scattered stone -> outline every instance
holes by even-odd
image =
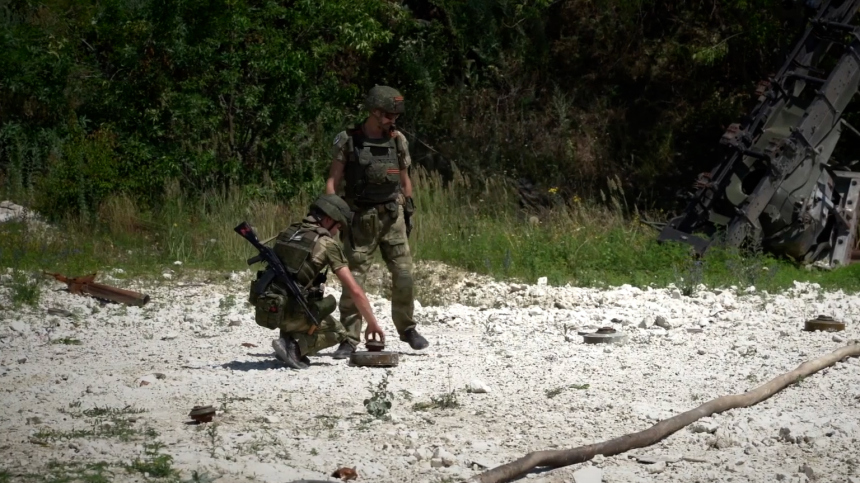
[[[665,461],[661,461],[656,463],[645,466],[646,471],[650,473],[655,474],[661,473],[666,470],[667,465]]]
[[[161,337],[161,340],[172,340],[177,338],[178,336],[178,334],[174,332],[171,332],[166,334]]]
[[[489,388],[484,382],[479,379],[472,379],[468,386],[467,391],[471,393],[476,393],[480,394],[489,392]]]
[[[449,467],[454,464],[456,459],[454,455],[444,449],[445,448],[438,447],[434,452],[431,462],[436,459],[440,460],[445,467]]]
[[[661,327],[667,330],[671,329],[672,328],[671,324],[667,321],[665,317],[659,315],[655,317],[654,325]]]
[[[69,311],[64,309],[58,308],[49,308],[46,312],[50,315],[68,317],[73,317],[73,313]]]
[[[685,329],[687,333],[702,333],[703,331],[704,330],[700,327],[689,327]]]
[[[845,340],[845,338],[839,335],[833,335],[832,338],[833,342],[840,343],[844,342]]]
[[[173,274],[169,272],[163,272],[162,275],[163,278],[167,280],[169,280],[173,278]]]
[[[270,415],[268,415],[263,418],[267,423],[271,424],[275,424],[280,422],[280,419],[276,416]]]
[[[806,475],[807,478],[811,481],[815,479],[816,475],[814,471],[808,464],[804,463],[799,469],[798,472]]]
[[[242,325],[241,319],[237,318],[234,318],[230,320],[228,326],[233,327],[237,327]]]
[[[654,324],[654,319],[649,316],[645,316],[637,326],[638,328],[647,329],[653,326]]]
[[[23,364],[27,362],[28,360],[28,358],[26,357],[22,357],[17,360],[17,361],[19,364]]]
[[[30,328],[28,324],[20,320],[15,320],[10,323],[10,328],[14,331],[23,334],[29,331]]]
[[[557,301],[555,303],[554,301],[554,306],[556,309],[563,310],[569,310],[569,307],[564,304],[564,303]]]
[[[705,355],[706,353],[707,352],[703,349],[698,349],[697,352],[698,355]]]
[[[669,455],[638,455],[634,457],[637,462],[645,464],[655,464],[661,462],[675,463],[682,460],[681,456]]]
[[[158,379],[161,380],[166,379],[167,376],[163,373],[156,373],[152,374]]]
[[[443,462],[442,462],[441,458],[433,458],[430,460],[430,464],[431,468],[440,468],[444,466]]]
[[[573,478],[575,483],[601,483],[603,480],[603,470],[593,466],[585,467],[578,470],[573,473]]]
[[[700,420],[693,423],[689,426],[689,430],[694,433],[715,433],[719,428],[719,424],[710,420],[704,418]]]

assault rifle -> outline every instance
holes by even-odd
[[[292,274],[288,272],[272,248],[266,246],[259,241],[256,234],[251,226],[247,222],[243,222],[234,228],[235,231],[253,245],[259,252],[259,254],[247,260],[248,265],[252,265],[259,262],[267,262],[268,268],[274,276],[268,279],[265,284],[259,283],[255,283],[254,288],[258,293],[265,289],[264,285],[268,285],[272,278],[284,285],[293,297],[299,304],[313,325],[308,333],[312,334],[320,324],[308,306],[307,301],[301,289]]]

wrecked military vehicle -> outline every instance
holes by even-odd
[[[758,85],[758,103],[743,122],[731,125],[719,141],[727,148],[727,155],[712,171],[700,174],[694,185],[696,192],[682,214],[670,220],[660,231],[657,240],[689,243],[700,256],[713,244],[718,243],[731,247],[756,246],[769,253],[790,258],[800,263],[833,268],[851,263],[856,245],[857,217],[856,208],[860,194],[860,173],[851,170],[856,160],[837,160],[832,155],[844,132],[860,137],[860,133],[842,117],[860,82],[860,27],[850,24],[860,4],[860,0],[841,0],[806,5],[817,9],[809,21],[807,28],[776,75]]]

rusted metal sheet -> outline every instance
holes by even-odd
[[[105,285],[94,281],[96,273],[80,277],[67,277],[58,273],[43,272],[47,275],[53,276],[57,280],[67,284],[70,293],[81,295],[89,295],[93,297],[127,305],[140,306],[144,306],[150,299],[149,295]]]

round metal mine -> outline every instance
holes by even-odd
[[[806,331],[821,331],[830,332],[843,331],[845,328],[845,324],[841,322],[836,321],[833,317],[825,315],[820,315],[816,318],[805,322],[804,329]]]
[[[350,359],[350,363],[356,366],[379,367],[393,367],[398,365],[399,361],[399,353],[394,352],[380,351],[371,352],[369,351],[356,351],[351,354]]]
[[[622,344],[627,341],[627,335],[611,327],[603,327],[594,332],[582,334],[584,342],[590,344],[606,343],[615,344]]]

